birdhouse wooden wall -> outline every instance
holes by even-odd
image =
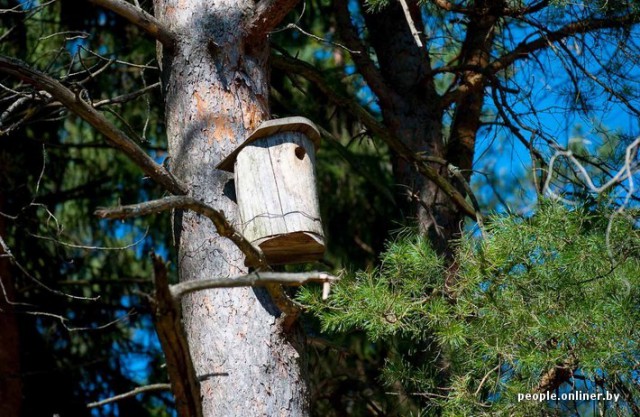
[[[317,129],[310,120],[300,117],[292,117],[264,122],[245,142],[220,164],[218,168],[234,172],[236,194],[241,223],[239,229],[247,239],[262,249],[268,262],[272,264],[283,264],[307,262],[322,258],[324,251],[324,237],[316,188],[315,155],[320,139]]]

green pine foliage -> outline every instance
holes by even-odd
[[[424,398],[441,406],[445,415],[494,415],[499,412],[520,415],[553,411],[553,404],[517,401],[517,394],[534,392],[547,372],[557,366],[570,367],[589,381],[599,377],[612,392],[622,383],[634,393],[632,368],[638,363],[640,332],[640,232],[634,222],[622,215],[600,207],[583,206],[569,209],[556,203],[543,202],[534,216],[493,216],[488,223],[486,240],[469,235],[460,240],[455,279],[447,278],[452,273],[424,239],[412,233],[402,233],[385,249],[379,268],[346,276],[335,288],[328,301],[322,301],[316,291],[304,288],[299,297],[319,319],[324,333],[364,331],[372,344],[394,340],[410,340],[424,352],[396,349],[390,353],[382,378],[391,387],[400,383],[407,394]],[[447,374],[446,388],[435,380],[434,367]],[[621,401],[615,415],[623,415],[630,408]],[[554,411],[561,412],[561,404]]]

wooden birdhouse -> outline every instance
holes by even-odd
[[[323,255],[325,248],[316,187],[315,164],[315,153],[320,143],[320,133],[311,121],[301,116],[265,121],[232,153],[216,167],[234,173],[236,194],[241,223],[239,230],[251,242],[261,248],[268,262],[272,264],[285,264],[306,262],[320,259]]]

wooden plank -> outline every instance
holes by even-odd
[[[240,229],[246,238],[261,247],[269,263],[275,264],[307,262],[321,258],[324,252],[324,240],[316,188],[315,163],[315,148],[313,142],[301,132],[281,131],[272,136],[262,138],[245,147],[238,155],[235,164],[236,191],[242,225]]]
[[[320,219],[319,204],[316,189],[315,162],[315,152],[313,144],[305,135],[298,132],[282,132],[270,143],[274,144],[269,149],[281,209],[288,233],[303,231],[310,232],[323,236],[323,232]]]
[[[241,222],[239,229],[246,238],[252,242],[263,237],[286,233],[287,229],[283,216],[276,182],[273,173],[269,150],[267,143],[255,143],[243,149],[236,160],[235,178],[237,201],[239,209]]]

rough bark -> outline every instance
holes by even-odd
[[[427,49],[418,47],[399,3],[393,2],[380,13],[365,13],[365,18],[370,35],[370,42],[378,58],[379,70],[385,81],[393,90],[389,97],[380,101],[385,124],[391,132],[415,153],[422,152],[426,155],[441,158],[445,158],[445,148],[443,139],[442,122],[443,110],[433,82]],[[404,198],[407,213],[417,218],[421,232],[429,236],[435,247],[441,253],[449,254],[449,242],[460,234],[463,215],[452,201],[437,185],[420,174],[413,165],[398,155],[393,160],[394,175],[400,187],[401,198]],[[419,32],[425,32],[416,3],[410,3],[410,10],[415,24]],[[447,167],[440,164],[431,164],[441,176],[448,177]]]
[[[268,117],[268,80],[266,35],[261,44],[252,43],[250,53],[244,46],[242,28],[254,5],[253,1],[155,0],[156,15],[177,37],[173,50],[164,52],[162,65],[166,106],[166,123],[172,172],[188,185],[190,195],[225,213],[234,222],[238,222],[231,174],[213,168],[262,121]],[[201,381],[203,416],[261,415],[266,416],[299,416],[307,414],[306,385],[303,372],[304,358],[295,335],[285,335],[280,328],[277,311],[262,289],[235,288],[203,291],[185,296],[183,302],[184,325],[196,371]],[[185,281],[234,276],[246,273],[242,254],[231,241],[219,236],[209,220],[194,212],[185,212],[177,218],[178,257],[180,280]]]

